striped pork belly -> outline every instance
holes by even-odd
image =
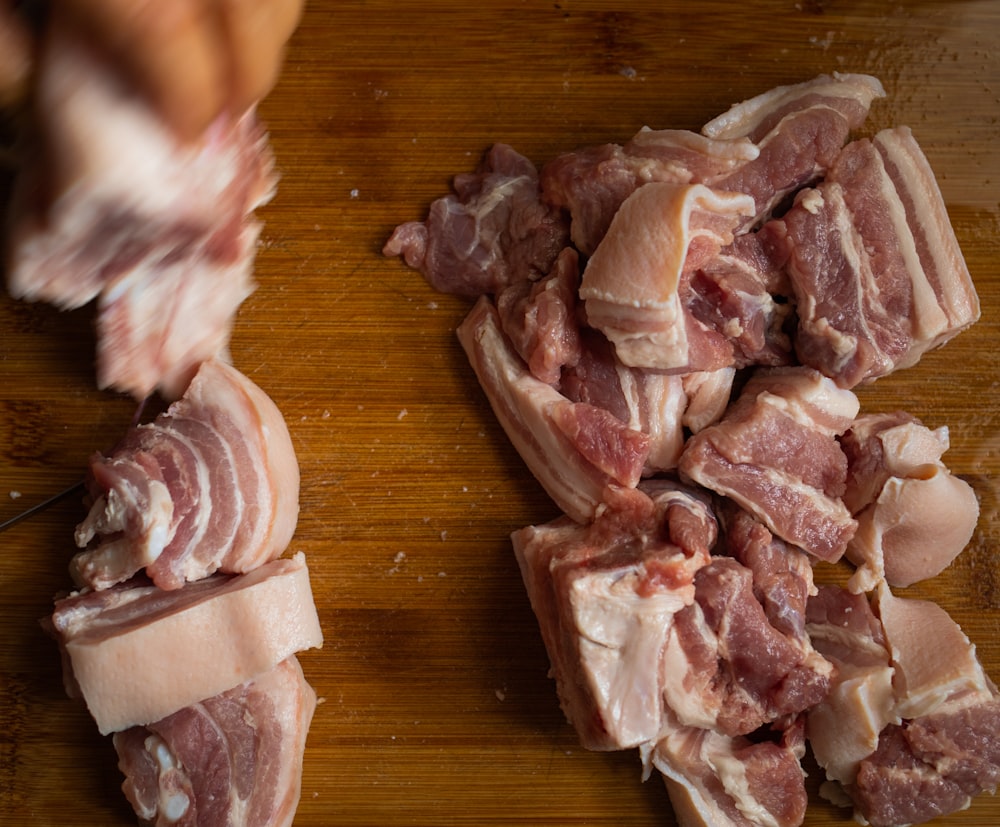
[[[472,297],[494,293],[512,283],[522,280],[532,280],[549,271],[558,254],[569,242],[569,225],[558,208],[543,203],[540,196],[538,173],[530,161],[505,144],[494,144],[474,172],[456,176],[453,181],[453,192],[433,202],[425,222],[406,222],[396,228],[382,250],[386,256],[401,256],[409,266],[420,271],[432,287],[441,292]]]
[[[705,186],[650,183],[636,190],[622,205],[584,271],[579,294],[584,303],[588,324],[602,331],[614,344],[618,358],[626,365],[677,372],[712,371],[734,363],[733,345],[725,336],[699,322],[688,309],[691,274],[733,242],[735,227],[754,209],[750,196],[713,190]]]
[[[680,474],[721,495],[730,497],[766,525],[775,535],[825,561],[839,560],[858,526],[841,500],[846,484],[847,461],[836,439],[849,428],[860,407],[857,397],[812,369],[799,367],[761,369],[751,378],[720,421],[689,438],[679,462]]]
[[[791,211],[765,229],[784,246],[800,319],[794,344],[800,360],[849,387],[915,364],[925,352],[941,345],[976,321],[981,313],[978,298],[947,213],[944,200],[924,154],[906,126],[880,131],[872,140],[862,139],[846,145],[823,183],[800,192]]]
[[[218,120],[198,142],[182,145],[134,90],[130,89],[76,36],[59,27],[38,61],[37,96],[38,130],[15,187],[8,244],[7,288],[15,298],[46,301],[63,308],[77,308],[97,299],[97,379],[100,386],[128,392],[140,400],[156,390],[173,399],[180,395],[201,362],[225,351],[236,310],[253,289],[252,268],[260,226],[251,213],[272,196],[276,179],[266,135],[252,111],[236,121]]]
[[[867,75],[834,73],[817,77],[804,83],[778,87],[735,105],[702,127],[703,134],[717,140],[750,139],[758,150],[757,156],[741,165],[729,175],[713,182],[713,187],[750,194],[754,199],[755,210],[742,229],[758,224],[795,191],[821,177],[834,161],[852,130],[861,126],[867,118],[872,102],[886,93],[878,79]]]
[[[607,511],[586,527],[563,516],[548,524],[523,528],[512,533],[512,542],[526,588],[548,652],[562,708],[586,748],[600,750],[625,749],[656,740],[663,723],[662,677],[659,664],[675,614],[694,600],[694,580],[697,570],[706,564],[717,535],[717,523],[704,498],[678,485],[658,481],[645,484],[649,498],[640,510]]]
[[[681,184],[700,183],[708,185],[730,174],[738,167],[757,157],[759,150],[747,139],[715,140],[691,131],[642,129],[624,145],[608,144],[589,147],[561,155],[544,165],[539,176],[544,201],[566,209],[571,218],[571,241],[585,255],[591,255],[605,235],[615,214],[623,202],[639,187],[652,182]]]
[[[290,655],[323,644],[304,555],[300,554],[271,561],[245,575],[213,575],[173,591],[163,591],[141,576],[106,590],[77,592],[56,601],[54,612],[44,624],[57,640],[64,657],[64,676],[68,693],[84,700],[102,735],[158,721],[190,705],[226,691],[269,670]]]
[[[182,398],[151,423],[132,428],[114,452],[91,459],[89,490],[94,504],[76,532],[77,545],[85,549],[74,556],[71,568],[77,583],[99,590],[121,582],[143,569],[158,587],[172,590],[217,571],[241,574],[281,554],[292,537],[298,518],[299,469],[287,427],[273,400],[234,367],[213,359],[203,364]]]
[[[122,788],[142,823],[162,827],[287,827],[291,825],[300,795],[303,753],[316,702],[316,694],[305,678],[297,659],[292,655],[270,670],[227,691],[181,709],[159,721],[114,733],[113,740],[125,778]]]
[[[635,489],[649,453],[649,438],[604,409],[584,402],[574,402],[532,374],[503,332],[497,308],[487,296],[481,297],[457,329],[457,335],[498,420],[510,440],[530,470],[562,512],[580,522],[589,522],[603,507],[645,497]]]

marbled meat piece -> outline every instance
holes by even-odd
[[[562,512],[580,522],[587,522],[609,505],[645,499],[636,489],[649,453],[649,438],[604,409],[582,402],[573,402],[550,385],[533,376],[502,331],[498,312],[491,299],[482,295],[457,329],[457,335],[499,423],[525,463]]]
[[[661,738],[647,754],[646,763],[662,773],[679,827],[797,827],[802,824],[808,801],[801,761],[803,755],[801,726],[797,723],[789,727],[776,739],[753,739],[742,736],[730,737],[711,729],[683,726],[675,721],[665,728]]]
[[[784,568],[787,586],[795,578],[797,595],[779,595],[775,590],[765,595],[768,571],[755,572],[732,557],[718,555],[694,575],[695,600],[675,614],[660,664],[664,701],[681,725],[717,731],[727,736],[749,735],[765,725],[793,718],[822,700],[829,690],[833,666],[814,649],[805,633],[805,601],[800,595],[813,589],[811,572],[801,566]],[[787,550],[788,555],[804,555],[799,551]],[[746,537],[729,542],[747,543]]]
[[[537,170],[530,161],[505,144],[494,144],[475,172],[456,176],[453,181],[453,192],[433,202],[425,222],[407,222],[397,227],[383,247],[386,256],[401,256],[408,266],[420,271],[432,287],[441,292],[472,297],[491,294],[516,281],[533,280],[549,272],[554,261],[569,240],[569,224],[559,209],[541,202]]]
[[[749,139],[715,140],[691,131],[670,129],[658,130],[644,128],[623,145],[607,144],[589,147],[560,155],[543,166],[539,175],[543,199],[566,210],[571,218],[571,241],[587,257],[593,253],[603,238],[621,204],[639,187],[652,182],[680,184],[702,183],[711,186],[713,182],[730,174],[738,167],[757,157],[758,150]]]
[[[184,395],[151,423],[132,428],[117,448],[107,455],[96,455],[90,463],[89,487],[93,505],[76,530],[77,545],[86,550],[76,553],[70,567],[78,584],[102,590],[143,570],[161,588],[173,590],[216,571],[243,573],[282,554],[296,527],[299,508],[299,468],[288,429],[280,412],[268,395],[235,368],[214,358],[203,363]]]
[[[316,694],[306,680],[297,659],[292,655],[271,669],[227,691],[189,706],[155,722],[114,733],[113,740],[125,778],[122,789],[143,824],[165,827],[285,827],[292,823],[300,796],[303,755],[307,736],[316,705]]]
[[[849,388],[915,364],[924,353],[946,342],[980,318],[980,304],[939,188],[927,160],[908,127],[881,130],[873,139],[858,139],[845,147],[822,183],[800,192],[792,209],[766,230],[786,246],[788,272],[794,289],[799,318],[794,344],[799,359]]]
[[[931,430],[910,414],[899,412],[861,415],[841,438],[841,446],[849,462],[844,501],[858,521],[858,530],[848,545],[846,555],[858,568],[848,585],[855,591],[871,591],[883,580],[893,587],[905,587],[940,574],[966,548],[976,529],[980,509],[976,493],[966,481],[951,473],[940,457],[950,447],[947,427]]]
[[[714,182],[713,186],[751,195],[756,203],[753,215],[741,229],[748,229],[764,220],[793,193],[824,175],[849,137],[851,131],[861,126],[867,118],[872,102],[885,94],[881,83],[870,75],[834,73],[817,77],[803,83],[778,87],[735,105],[703,126],[702,133],[716,140],[750,139],[758,150],[758,156],[741,165],[729,175]]]
[[[858,525],[841,500],[846,484],[847,461],[836,439],[849,428],[859,409],[858,397],[808,367],[763,368],[757,371],[719,422],[690,437],[678,464],[682,476],[724,496],[730,497],[764,523],[775,535],[823,560],[834,561],[842,556]]]
[[[644,484],[649,497],[641,511],[606,511],[592,523],[584,526],[564,516],[544,525],[523,528],[512,533],[512,543],[531,604],[537,618],[549,657],[562,709],[586,748],[604,750],[628,748],[656,740],[663,724],[662,677],[658,665],[675,614],[694,599],[694,580],[697,570],[709,562],[709,551],[717,537],[716,520],[703,496],[662,480]]]
[[[630,427],[648,437],[649,447],[642,473],[646,476],[675,469],[684,444],[684,418],[688,411],[689,399],[681,376],[626,366],[618,359],[612,346],[602,334],[590,328],[582,328],[579,333],[580,355],[576,365],[564,367],[559,384],[561,392],[572,401],[586,403],[607,411]],[[701,401],[707,405],[712,403],[707,399],[709,386],[704,384],[706,395]]]
[[[628,366],[674,371],[678,373],[714,370],[734,364],[733,345],[725,336],[699,322],[689,309],[691,274],[733,242],[735,226],[752,210],[752,199],[744,195],[713,190],[703,185],[652,183],[639,188],[625,200],[583,272],[579,294],[584,303],[588,325],[601,330],[614,345],[619,359]]]
[[[38,134],[24,143],[31,148],[15,186],[8,243],[7,284],[14,298],[48,301],[62,308],[77,308],[97,299],[97,380],[100,386],[127,392],[141,400],[157,389],[171,399],[181,394],[202,360],[226,353],[235,312],[253,289],[252,270],[260,226],[251,213],[272,196],[276,179],[267,137],[252,110],[234,121],[220,118],[198,142],[182,144],[145,102],[76,36],[60,27],[39,59],[35,107]]]
[[[876,612],[882,624],[893,667],[894,720],[881,731],[875,751],[859,762],[856,777],[843,787],[853,802],[856,818],[876,827],[892,827],[919,823],[964,809],[982,792],[994,793],[1000,779],[1000,744],[996,737],[1000,723],[1000,695],[978,661],[973,644],[942,608],[931,601],[897,598],[883,584],[876,593]]]
[[[560,253],[553,265],[551,272],[537,280],[518,280],[498,291],[495,300],[504,333],[534,376],[540,380],[558,388],[563,369],[575,367],[581,357],[580,329],[578,321],[579,255],[572,247],[566,247]]]
[[[244,575],[216,574],[173,591],[161,590],[141,576],[107,590],[75,592],[56,601],[53,614],[44,624],[55,637],[64,656],[64,678],[69,695],[83,698],[102,735],[152,723],[191,705],[224,692],[267,671],[298,651],[321,646],[323,641],[304,556],[300,551],[293,557],[274,560]]]

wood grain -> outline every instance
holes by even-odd
[[[495,141],[506,141],[538,163],[580,145],[626,139],[641,126],[696,128],[732,103],[772,87],[831,71],[866,71],[880,76],[890,95],[873,109],[870,127],[910,124],[935,169],[983,303],[983,321],[922,363],[860,392],[864,410],[904,408],[951,431],[950,466],[972,483],[983,504],[980,526],[969,549],[946,574],[907,593],[938,599],[961,624],[994,678],[1000,678],[1000,569],[997,562],[1000,454],[1000,274],[1000,158],[1000,5],[993,2],[876,2],[872,0],[760,0],[756,2],[563,2],[401,3],[312,1],[290,47],[282,82],[263,106],[283,176],[278,196],[266,209],[257,291],[243,306],[232,344],[233,361],[272,396],[286,415],[302,466],[302,516],[291,548],[307,554],[327,645],[301,660],[321,699],[307,749],[298,825],[675,825],[666,794],[657,779],[642,783],[635,753],[597,754],[581,750],[559,710],[540,639],[509,545],[510,531],[556,513],[496,425],[453,334],[468,304],[433,293],[418,275],[378,252],[395,223],[416,218]],[[12,825],[127,825],[135,822],[121,794],[113,749],[61,689],[57,651],[37,626],[55,592],[68,586],[67,564],[81,505],[70,500],[0,535],[0,821]],[[94,390],[90,310],[62,313],[0,297],[0,520],[80,479],[89,454],[113,443],[133,416],[131,401]],[[1000,799],[984,795],[941,825],[1000,824]],[[814,798],[806,826],[850,825],[848,815]]]

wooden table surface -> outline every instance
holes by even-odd
[[[510,531],[556,514],[497,426],[453,333],[468,302],[434,293],[415,272],[379,253],[395,223],[423,217],[430,201],[446,192],[452,174],[472,169],[491,142],[506,141],[538,164],[580,145],[628,139],[640,126],[695,128],[740,99],[828,71],[869,72],[883,80],[890,97],[875,104],[869,127],[910,124],[937,174],[984,308],[980,323],[914,368],[859,392],[864,410],[904,408],[951,433],[950,467],[974,485],[983,507],[971,546],[945,574],[905,593],[938,599],[964,628],[993,679],[1000,679],[1000,571],[995,554],[998,541],[1000,252],[1000,2],[763,0],[756,2],[484,2],[472,4],[312,1],[290,47],[281,83],[262,107],[283,176],[277,198],[261,212],[266,224],[256,269],[259,287],[241,310],[232,343],[233,362],[269,392],[287,418],[302,470],[301,518],[289,550],[306,552],[326,642],[323,649],[302,654],[302,666],[321,699],[309,737],[297,825],[675,825],[665,789],[656,778],[642,784],[636,753],[586,753],[561,715],[537,628],[509,544]],[[61,689],[58,653],[37,625],[55,592],[67,587],[73,528],[84,512],[74,497],[0,534],[0,825],[129,825],[135,821],[123,797],[113,748]],[[95,390],[90,308],[70,313],[12,301],[0,297],[0,520],[80,480],[90,453],[119,438],[134,412],[131,400]],[[1000,799],[986,795],[941,825],[1000,824]],[[853,823],[815,796],[805,823],[813,827]]]

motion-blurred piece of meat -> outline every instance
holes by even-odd
[[[251,213],[272,196],[276,181],[267,137],[252,111],[237,120],[220,119],[193,145],[182,144],[147,104],[80,39],[64,30],[56,30],[38,62],[32,133],[22,141],[26,152],[12,198],[7,253],[8,289],[15,298],[47,301],[67,310],[97,300],[97,379],[100,386],[128,392],[141,400],[157,389],[172,399],[181,394],[202,360],[226,353],[234,314],[253,289],[252,270],[260,226]]]

